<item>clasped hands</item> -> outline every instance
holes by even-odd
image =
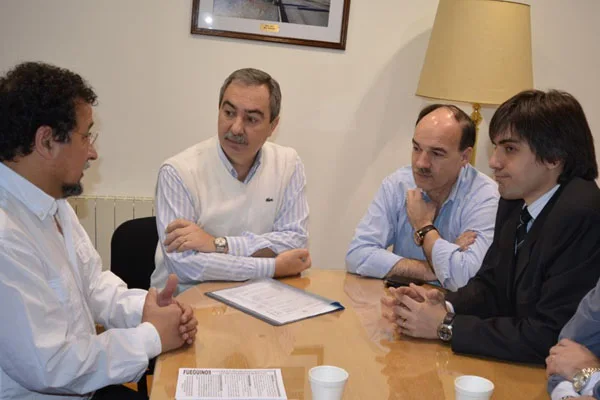
[[[173,297],[178,283],[177,275],[171,274],[168,278],[165,288],[159,292],[154,288],[150,288],[146,297],[143,309],[142,322],[150,322],[156,329],[161,339],[162,352],[166,352],[181,347],[184,343],[193,344],[196,335],[198,322],[194,315],[191,307],[179,301]]]
[[[436,289],[427,289],[421,286],[411,284],[407,287],[389,288],[390,295],[381,298],[382,310],[382,316],[394,325],[401,334],[418,338],[434,339],[438,338],[437,331],[447,312],[445,304],[444,294],[440,291]]]

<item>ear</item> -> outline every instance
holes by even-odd
[[[554,170],[558,168],[562,167],[563,162],[558,160],[553,162],[545,161],[544,163],[547,169],[548,168],[550,170]]]
[[[472,154],[473,152],[473,147],[467,147],[466,149],[462,151],[461,156],[461,165],[464,166],[470,163]]]
[[[280,119],[280,118],[278,115],[270,124],[270,130],[269,137],[270,137],[277,127]]]
[[[36,131],[34,139],[34,148],[33,150],[43,158],[46,159],[54,159],[58,151],[58,143],[54,140],[53,133],[53,129],[48,126],[44,125],[39,127]]]

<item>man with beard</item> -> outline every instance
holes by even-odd
[[[312,265],[307,247],[308,204],[306,199],[304,167],[296,151],[267,141],[278,125],[281,105],[281,93],[278,82],[263,71],[247,68],[233,72],[222,85],[219,98],[218,135],[191,147],[165,161],[159,172],[156,195],[157,224],[159,239],[156,254],[156,268],[150,281],[158,287],[163,286],[169,273],[176,273],[180,280],[179,292],[199,282],[214,280],[244,280],[261,277],[280,277],[298,274]]]
[[[598,173],[593,137],[582,107],[574,97],[566,92],[529,90],[518,94],[501,105],[491,119],[489,133],[494,149],[489,162],[499,186],[500,197],[493,241],[477,274],[466,286],[445,296],[438,290],[414,286],[390,289],[391,296],[382,298],[384,316],[397,325],[401,334],[413,337],[441,340],[450,343],[455,352],[522,362],[543,363],[551,347],[556,343],[560,330],[574,313],[580,301],[599,279],[600,272],[600,191],[595,183]]]
[[[109,271],[102,271],[101,260],[65,197],[82,193],[81,179],[89,161],[97,158],[94,142],[98,135],[90,131],[93,125],[92,107],[97,95],[80,76],[67,70],[40,63],[23,63],[0,78],[0,305],[0,399],[136,399],[138,393],[117,384],[139,379],[147,368],[149,360],[159,354],[193,342],[197,324],[191,308],[174,300],[172,296],[178,282],[173,275],[164,291],[129,289],[120,279]],[[103,325],[108,330],[96,335],[95,323]]]
[[[357,228],[346,257],[346,265],[349,272],[379,278],[386,278],[398,276],[430,281],[438,280],[445,289],[455,290],[465,285],[471,277],[475,275],[493,238],[494,220],[498,202],[497,185],[489,178],[472,167],[469,162],[475,141],[475,127],[471,119],[460,109],[451,105],[434,104],[424,108],[419,114],[412,142],[412,166],[402,168],[385,178],[377,194]],[[392,253],[386,249],[393,245]]]

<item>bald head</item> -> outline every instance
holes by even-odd
[[[422,109],[417,119],[416,124],[417,125],[426,117],[438,117],[438,123],[442,122],[440,118],[444,119],[448,116],[447,113],[449,113],[459,125],[461,130],[461,135],[459,143],[459,150],[464,150],[475,145],[475,140],[476,132],[475,125],[469,116],[459,108],[453,105],[437,104],[432,104]],[[443,112],[445,109],[446,113]]]

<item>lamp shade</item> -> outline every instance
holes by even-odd
[[[500,104],[520,91],[533,88],[531,40],[530,9],[529,5],[504,1],[488,0],[440,0],[416,94],[425,97],[455,101],[494,105]]]

